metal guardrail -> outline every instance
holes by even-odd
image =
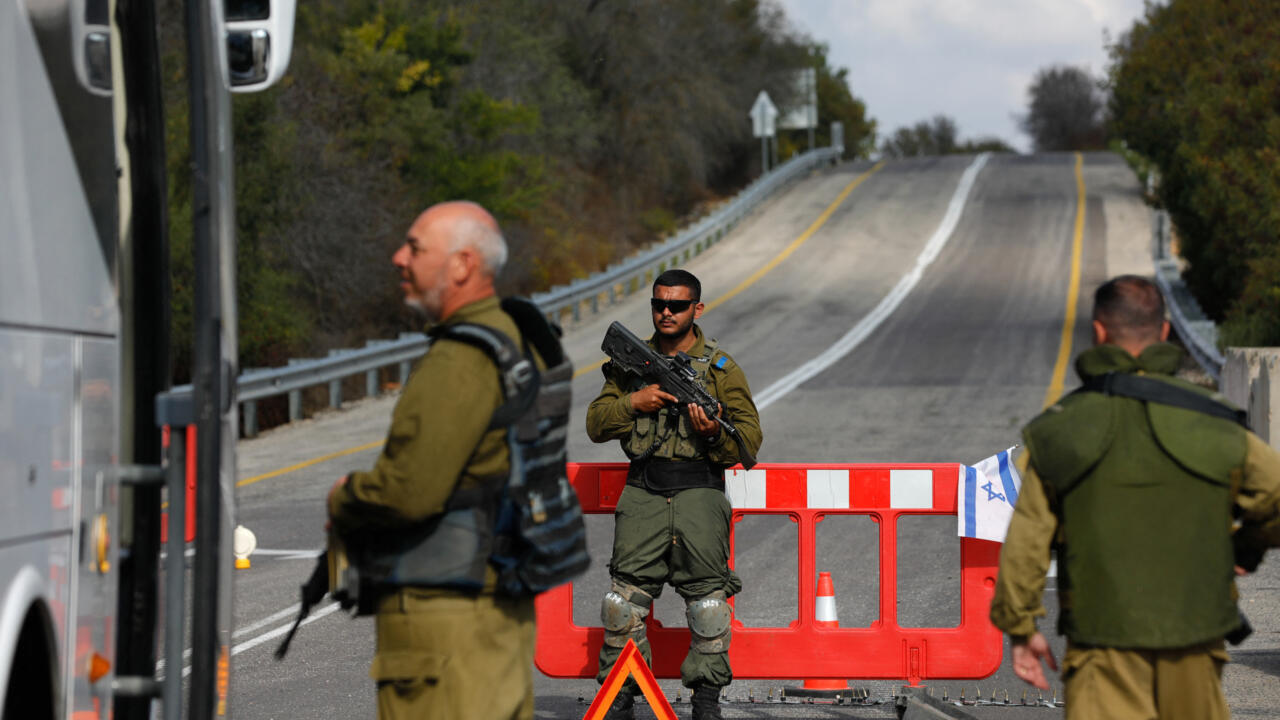
[[[1214,380],[1218,382],[1225,361],[1224,356],[1218,348],[1216,324],[1207,318],[1181,278],[1181,266],[1170,250],[1171,224],[1167,211],[1152,209],[1152,248],[1156,282],[1164,296],[1174,328],[1194,359]]]
[[[580,321],[583,307],[599,313],[601,297],[611,304],[629,293],[647,288],[653,277],[692,258],[715,244],[761,202],[793,180],[815,168],[838,160],[843,148],[829,146],[799,154],[764,175],[718,209],[669,238],[598,273],[531,297],[548,318],[561,322],[566,315]],[[336,409],[342,405],[342,383],[345,378],[365,373],[366,396],[378,395],[378,373],[383,367],[398,366],[398,379],[402,383],[407,379],[412,362],[424,354],[431,341],[422,333],[404,333],[396,340],[371,340],[364,348],[332,350],[326,358],[294,359],[285,367],[244,370],[236,380],[237,401],[243,405],[243,427],[245,435],[252,438],[258,431],[257,400],[288,394],[290,422],[302,418],[301,392],[305,388],[328,384],[329,406]],[[190,384],[173,388],[172,394],[191,393]]]

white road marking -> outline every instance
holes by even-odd
[[[978,174],[989,158],[988,152],[977,156],[962,176],[942,221],[916,260],[915,265],[880,302],[875,308],[832,346],[763,390],[756,397],[757,408],[762,410],[806,381],[829,367],[852,351],[889,317],[919,281],[924,271],[938,256],[958,224],[969,194]]]
[[[295,550],[273,549],[255,549],[249,557],[258,556],[270,556],[277,557],[288,560],[307,559],[313,560],[321,554],[322,550]]]
[[[300,608],[300,604],[296,603],[267,617],[234,630],[232,635],[233,639],[239,638],[267,625],[277,622],[284,618],[294,616]],[[191,654],[191,648],[186,648],[183,653],[183,659],[189,659]],[[164,665],[164,658],[158,658],[157,663],[158,669],[163,669]]]
[[[239,638],[260,628],[271,624],[285,618],[294,616],[300,608],[300,604],[296,603],[291,606],[258,621],[237,629],[233,631],[233,639]]]
[[[271,630],[232,647],[230,655],[234,656],[286,634],[293,625],[291,620]],[[300,625],[305,626],[331,614],[341,607],[338,603],[334,602],[314,610]],[[191,673],[191,665],[183,667],[183,677],[188,677]],[[287,609],[270,617],[274,618],[291,611]],[[296,611],[296,604],[293,611]],[[190,655],[188,651],[185,655]]]

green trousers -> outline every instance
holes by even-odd
[[[535,644],[535,612],[533,599],[514,599],[489,595],[472,596],[406,588],[381,600],[376,617],[377,648],[370,673],[377,685],[378,720],[405,720],[474,718],[488,720],[532,720],[534,708],[532,667]]]
[[[628,485],[624,490],[615,509],[615,534],[609,573],[613,578],[637,587],[657,599],[666,584],[671,584],[685,600],[696,600],[718,590],[732,596],[742,589],[741,580],[728,566],[731,507],[723,492],[709,488],[683,490],[670,498]],[[690,649],[681,666],[682,685],[692,688],[702,685],[722,687],[733,681],[727,652],[704,654]],[[604,644],[600,651],[597,679],[602,684],[622,650]],[[651,650],[647,638],[636,643],[646,662],[652,664]],[[630,680],[625,689],[634,693],[638,690]]]
[[[1066,720],[1229,720],[1230,714],[1220,684],[1222,668],[1229,658],[1220,640],[1195,647],[1164,650],[1124,650],[1108,648],[1084,648],[1069,646],[1063,660],[1062,669],[1065,686]]]

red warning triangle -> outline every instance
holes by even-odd
[[[629,676],[634,678],[658,720],[678,720],[676,713],[662,693],[649,667],[633,641],[629,639],[624,649],[606,678],[583,720],[602,720],[616,696]]]

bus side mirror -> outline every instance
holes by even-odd
[[[228,73],[232,92],[254,92],[266,89],[281,78],[287,68],[291,53],[297,0],[225,0],[225,25],[227,49]]]

